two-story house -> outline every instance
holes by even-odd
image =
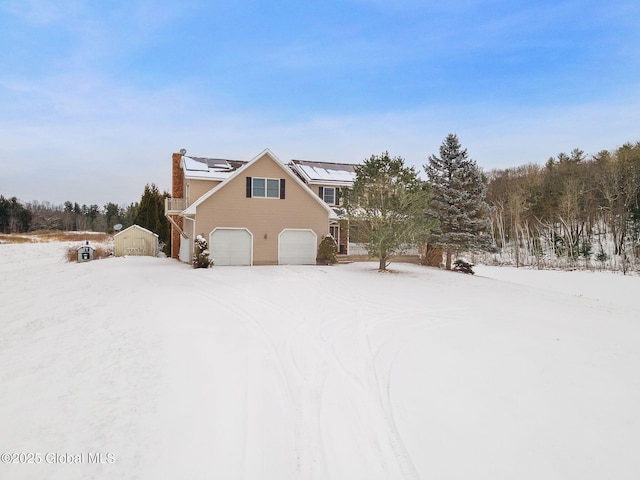
[[[228,160],[185,156],[185,151],[172,155],[172,197],[166,199],[165,212],[172,224],[172,257],[189,263],[192,255],[194,239],[200,234],[208,240],[211,253],[216,265],[305,264],[314,264],[318,246],[323,237],[331,233],[338,242],[341,253],[348,253],[348,229],[339,214],[340,190],[353,181],[353,165],[324,162],[291,161],[287,166],[268,149],[248,161]]]

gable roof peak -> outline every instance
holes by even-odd
[[[269,148],[265,148],[264,150],[254,157],[247,163],[252,163],[262,157],[266,155],[267,155],[276,161],[283,165],[285,165],[285,163],[280,160]]]
[[[223,188],[236,178],[241,175],[254,164],[266,156],[270,158],[273,162],[279,166],[286,175],[304,189],[308,191],[309,195],[325,209],[331,216],[335,216],[335,212],[315,194],[308,187],[294,172],[273,153],[270,149],[266,148],[252,159],[233,172],[230,176],[217,185],[202,196],[183,211],[183,214],[189,216],[196,214],[196,208],[219,190]]]

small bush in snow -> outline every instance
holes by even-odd
[[[604,269],[606,263],[609,258],[609,256],[604,252],[602,248],[601,248],[599,252],[596,255],[596,259],[601,265],[601,269]]]
[[[472,269],[473,265],[461,259],[456,259],[453,265],[453,270],[462,273],[469,274],[473,275],[474,273]]]
[[[208,249],[208,244],[206,240],[202,235],[198,235],[195,241],[194,255],[193,256],[192,263],[194,268],[209,268],[214,264],[214,260],[209,258],[210,253]]]
[[[331,265],[337,263],[337,247],[335,239],[331,235],[323,237],[323,238],[319,246],[316,260],[318,264],[327,265]]]

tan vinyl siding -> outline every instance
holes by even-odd
[[[267,264],[278,264],[278,236],[283,229],[311,229],[316,233],[318,242],[328,233],[329,212],[311,196],[307,188],[297,182],[266,154],[197,207],[196,222],[196,234],[203,234],[206,239],[214,228],[246,228],[253,234],[253,261],[254,265]],[[259,198],[246,198],[246,177],[285,179],[285,199]]]
[[[342,195],[342,188],[345,188],[343,187],[337,187],[333,185],[319,185],[313,184],[315,185],[308,185],[314,193],[315,195],[324,200],[323,197],[320,197],[320,188],[334,188],[336,192],[340,191],[340,195]],[[338,205],[341,200],[336,198],[337,202],[336,203],[329,205],[332,206],[338,206]]]
[[[199,198],[219,184],[222,181],[214,180],[190,179],[185,179],[185,195],[189,197],[186,198],[188,206],[197,201]]]

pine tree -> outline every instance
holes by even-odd
[[[432,191],[432,199],[430,207],[427,211],[427,218],[437,220],[437,225],[430,234],[429,243],[434,246],[440,247],[446,252],[446,269],[451,270],[451,258],[454,253],[465,251],[483,250],[489,248],[491,244],[488,232],[489,227],[487,219],[488,207],[485,200],[486,189],[481,172],[475,162],[468,158],[467,150],[461,148],[457,135],[449,134],[440,146],[440,156],[430,155],[428,164],[424,166]]]
[[[27,232],[30,228],[33,218],[33,214],[28,204],[26,209],[16,197],[6,198],[0,194],[0,233]]]
[[[164,200],[168,193],[161,194],[155,184],[147,185],[146,184],[145,188],[133,220],[134,223],[155,233],[158,234],[160,242],[165,244],[164,249],[165,253],[170,252],[170,226],[168,221],[164,214]]]

